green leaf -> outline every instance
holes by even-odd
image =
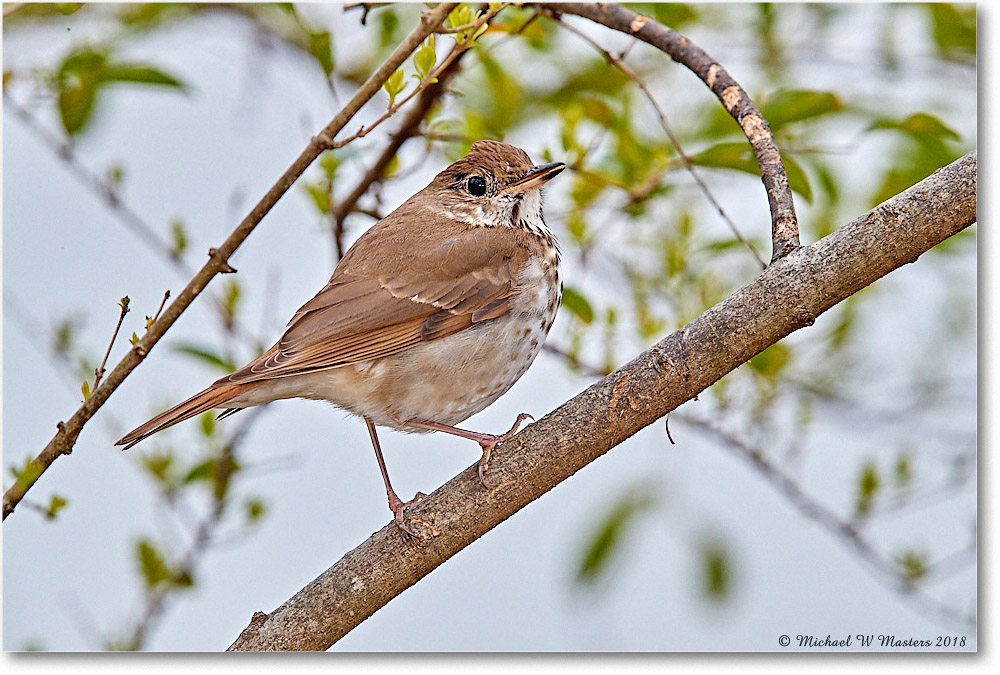
[[[229,324],[235,319],[241,296],[241,289],[239,281],[235,279],[231,279],[225,287],[223,299],[223,309]]]
[[[139,340],[139,338],[134,331],[129,339],[129,340],[132,345],[135,346]]]
[[[434,35],[431,34],[414,56],[414,65],[419,75],[420,79],[426,79],[431,72],[437,60],[434,39]]]
[[[12,464],[10,470],[15,479],[18,487],[23,491],[28,489],[35,482],[42,472],[42,465],[36,462],[29,455],[20,469]]]
[[[167,484],[171,482],[170,470],[173,465],[174,456],[172,452],[167,451],[165,452],[157,452],[147,453],[140,455],[143,468],[159,483],[163,484]]]
[[[328,181],[324,180],[311,183],[305,183],[304,187],[311,198],[315,206],[319,213],[325,215],[329,213],[332,205],[330,193],[330,186]]]
[[[130,298],[127,296],[125,296],[120,299],[120,301],[118,305],[122,311],[127,313],[129,310]]]
[[[563,286],[562,306],[573,314],[582,321],[588,324],[592,322],[594,317],[594,312],[590,303],[582,294],[571,287]]]
[[[201,429],[202,433],[207,437],[211,438],[214,434],[216,429],[216,415],[210,411],[200,415]]]
[[[770,97],[764,105],[761,112],[771,128],[775,132],[786,124],[841,111],[845,108],[840,98],[831,92],[808,90],[782,90]]]
[[[184,84],[174,77],[152,66],[145,64],[123,63],[116,63],[106,66],[103,75],[103,80],[109,82],[129,82],[171,87],[183,90],[186,88]]]
[[[895,557],[895,562],[904,581],[909,584],[913,584],[918,581],[926,575],[928,571],[928,564],[929,556],[925,553],[918,552],[913,550],[909,550]]]
[[[136,553],[142,575],[147,589],[152,589],[170,579],[172,575],[164,558],[153,543],[147,539],[142,539],[137,543]]]
[[[199,463],[193,466],[184,477],[181,482],[188,484],[200,481],[205,481],[212,478],[217,464],[216,460],[210,459]]]
[[[862,467],[858,479],[856,507],[856,516],[862,516],[867,515],[870,511],[881,485],[880,479],[877,466],[873,460],[867,460]]]
[[[932,20],[932,28],[933,38],[941,55],[947,58],[974,63],[977,46],[977,10],[975,5],[961,6],[948,3],[926,3],[925,7],[930,13]]]
[[[407,87],[408,83],[406,82],[403,68],[401,67],[392,74],[384,84],[384,88],[389,96],[388,108],[392,108],[395,101],[395,97]]]
[[[309,32],[307,36],[309,53],[317,60],[327,78],[333,73],[335,65],[333,55],[331,36],[327,30],[322,32]]]
[[[730,558],[727,550],[721,542],[713,540],[702,544],[700,548],[700,556],[702,580],[702,587],[706,596],[713,600],[723,600],[731,593],[732,577]]]
[[[48,507],[45,513],[45,517],[50,520],[54,519],[60,510],[61,510],[69,503],[66,499],[53,493]]]
[[[200,346],[194,343],[179,343],[172,346],[173,351],[191,356],[221,370],[226,373],[231,373],[236,370],[236,365],[233,361],[218,353],[212,351],[208,348]]]
[[[327,179],[331,180],[335,177],[340,164],[340,160],[336,153],[332,151],[324,151],[320,156],[318,163],[320,167],[323,171]]]
[[[633,488],[626,493],[611,509],[600,523],[592,535],[583,555],[575,577],[579,583],[590,585],[597,581],[607,568],[615,551],[620,545],[626,529],[634,520],[635,516],[648,509],[654,504],[653,500],[646,490]]]
[[[91,394],[89,381],[85,379],[82,384],[81,389],[83,396],[84,396],[84,400],[88,400]]]
[[[745,172],[760,177],[760,170],[749,145],[744,142],[727,143],[715,144],[692,158],[695,164],[708,167],[726,168]],[[791,189],[797,192],[808,201],[812,202],[812,190],[807,177],[801,166],[787,153],[783,153],[782,158]]]
[[[171,249],[170,253],[172,257],[179,258],[187,248],[188,244],[188,240],[183,221],[179,219],[174,219],[171,223],[170,227],[171,239]]]
[[[763,377],[770,380],[775,380],[791,360],[791,352],[789,348],[782,343],[778,342],[765,349],[765,350],[751,358],[749,363],[752,370]]]
[[[640,14],[654,19],[665,26],[676,29],[698,18],[698,14],[691,5],[680,3],[624,3],[625,6]]]
[[[920,112],[903,119],[884,117],[877,119],[870,124],[869,129],[875,130],[879,129],[900,130],[920,142],[925,142],[929,139],[937,139],[959,141],[960,137],[958,133],[946,125],[938,118],[932,115]]]
[[[905,452],[901,452],[898,456],[894,468],[894,480],[897,488],[904,489],[910,486],[913,480],[913,475],[912,462],[909,454]]]
[[[259,521],[263,516],[266,510],[264,503],[259,499],[248,499],[244,504],[247,521],[253,523]]]
[[[88,122],[93,111],[98,87],[102,81],[106,62],[106,55],[90,48],[84,48],[70,53],[62,63],[56,75],[57,102],[62,124],[67,134],[71,136],[80,132]]]

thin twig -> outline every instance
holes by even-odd
[[[471,47],[477,38],[475,30],[462,41],[458,43],[445,60],[440,64],[426,77],[422,79],[415,89],[398,102],[390,105],[384,113],[368,126],[362,126],[354,134],[332,144],[329,149],[335,150],[341,148],[358,139],[366,136],[386,120],[393,116],[398,110],[433,83],[445,69],[447,69],[458,55]],[[479,26],[487,24],[501,11],[512,4],[505,3],[500,6],[490,10],[473,24]]]
[[[120,303],[121,311],[118,321],[104,356],[99,366],[95,371],[95,380],[92,388],[96,390],[105,372],[105,367],[109,356],[126,315],[130,311],[129,306],[129,301],[126,296]]]
[[[691,175],[707,198],[739,241],[750,253],[763,270],[767,266],[756,249],[743,235],[735,223],[727,214],[697,171],[693,160],[684,150],[679,140],[671,128],[661,107],[653,96],[645,80],[636,72],[624,63],[623,59],[616,56],[607,50],[589,36],[570,24],[561,20],[559,16],[549,12],[550,16],[562,26],[585,41],[604,56],[607,61],[618,69],[636,84],[653,108],[664,131],[680,157],[684,166]],[[658,181],[651,186],[650,193],[655,187]]]
[[[3,103],[10,108],[32,134],[48,147],[58,159],[62,160],[71,173],[84,185],[92,190],[118,217],[119,221],[134,233],[147,247],[173,266],[176,271],[184,276],[190,277],[194,272],[180,257],[174,254],[174,248],[168,243],[135,211],[122,200],[119,191],[104,178],[89,168],[80,160],[71,144],[56,137],[47,130],[37,121],[29,110],[21,105],[5,91],[3,95]]]
[[[959,611],[921,592],[912,581],[905,578],[894,561],[886,559],[859,531],[852,521],[842,518],[807,493],[797,482],[769,460],[761,450],[750,446],[742,439],[722,429],[708,420],[675,411],[674,416],[690,426],[708,433],[721,442],[722,446],[748,462],[802,514],[828,531],[851,548],[878,573],[883,581],[906,601],[915,606],[922,612],[929,612],[935,618],[968,628],[975,624]],[[954,563],[954,559],[949,555],[941,560],[945,570]]]

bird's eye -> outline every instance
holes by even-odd
[[[474,176],[468,179],[467,186],[469,193],[475,196],[483,196],[486,191],[486,182],[482,177]]]

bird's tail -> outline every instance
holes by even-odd
[[[124,445],[124,451],[151,435],[160,431],[211,409],[227,407],[227,403],[231,401],[248,389],[253,387],[257,383],[241,383],[211,386],[170,409],[153,418],[127,434],[115,443],[116,446]]]

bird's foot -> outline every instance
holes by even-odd
[[[394,515],[394,522],[399,529],[411,536],[420,540],[421,536],[411,529],[408,524],[405,517],[405,512],[406,508],[420,501],[420,500],[427,496],[421,492],[417,492],[412,500],[405,502],[401,500],[393,493],[389,493],[389,505]]]
[[[483,450],[481,458],[478,464],[478,476],[483,487],[488,489],[484,476],[489,467],[489,463],[493,449],[517,433],[519,426],[527,419],[535,420],[532,415],[525,413],[520,413],[510,430],[501,435],[482,434],[482,439],[477,439]]]

